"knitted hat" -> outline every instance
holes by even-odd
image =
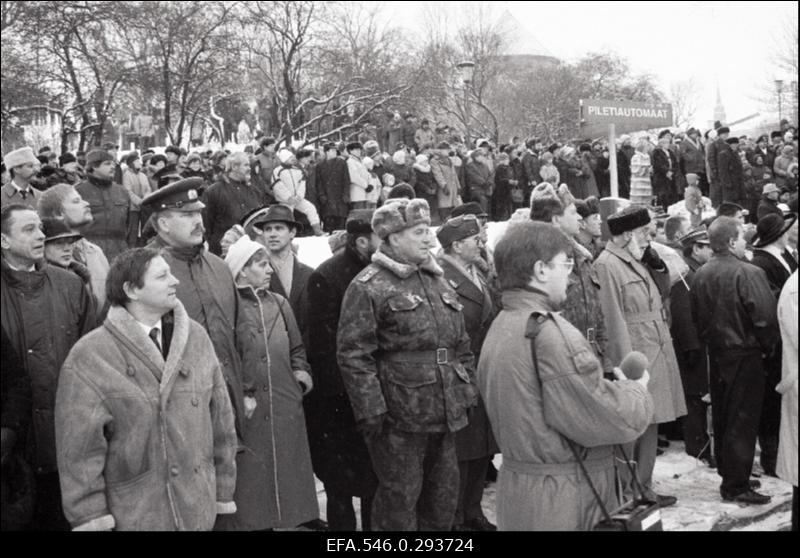
[[[366,141],[363,147],[364,151],[367,156],[371,156],[379,152],[380,148],[378,142],[374,140]]]
[[[398,149],[392,156],[393,162],[397,165],[404,165],[406,162],[406,151],[403,149]]]
[[[282,149],[278,151],[277,156],[278,160],[283,164],[287,164],[291,159],[295,155],[287,149]]]
[[[718,128],[716,131],[718,136],[726,133],[730,133],[730,128],[726,126],[725,126]]]
[[[225,262],[228,266],[235,280],[248,261],[254,254],[260,250],[267,251],[262,245],[252,240],[246,235],[240,238],[229,248],[225,257]]]
[[[33,149],[29,147],[24,147],[7,153],[3,159],[3,162],[7,169],[12,169],[18,166],[30,163],[34,165],[40,165],[39,161],[33,152]]]
[[[645,225],[649,224],[651,220],[647,209],[641,206],[631,205],[608,217],[607,223],[611,234],[615,236],[621,235],[625,232],[632,231]]]
[[[371,157],[367,156],[362,159],[362,162],[364,166],[368,171],[372,171],[374,167],[375,163],[373,159]]]
[[[421,224],[431,225],[430,210],[427,200],[416,198],[411,200],[399,199],[388,200],[385,204],[376,210],[372,219],[372,229],[381,239],[385,239],[391,234],[396,233]]]
[[[360,235],[373,233],[371,224],[374,213],[374,210],[370,209],[354,209],[348,214],[345,226],[347,233],[353,235]]]
[[[563,184],[556,189],[549,182],[542,182],[535,187],[531,194],[530,206],[531,210],[537,202],[541,202],[546,198],[556,199],[564,209],[575,202],[575,199],[570,192],[566,184]]]
[[[89,152],[86,157],[86,163],[87,167],[93,168],[106,161],[110,161],[114,162],[114,158],[105,150],[96,149]]]

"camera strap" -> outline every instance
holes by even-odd
[[[568,444],[580,468],[587,480],[591,490],[606,520],[611,522],[611,517],[591,478],[573,441],[564,437]],[[531,351],[534,368],[540,387],[542,386],[536,347],[536,339],[540,325],[532,314],[528,323],[527,334],[530,338]],[[619,450],[630,472],[634,489],[634,499],[637,499],[636,491],[637,487],[641,497],[644,498],[644,490],[638,478],[638,476],[622,445],[613,446]]]

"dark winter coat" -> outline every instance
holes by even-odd
[[[598,190],[599,190],[600,197],[606,197],[610,196],[610,160],[602,155],[597,158],[597,164],[594,172]]]
[[[458,296],[444,279],[442,270],[432,257],[420,266],[399,262],[384,243],[373,256],[373,262],[357,275],[345,293],[337,336],[337,359],[357,422],[387,413],[386,420],[391,427],[406,432],[433,433],[456,432],[467,425],[467,409],[475,405],[477,393],[474,383],[474,362]]]
[[[747,192],[748,198],[754,200],[758,200],[761,198],[763,189],[766,184],[772,182],[773,178],[772,171],[765,165],[760,166],[751,166],[751,186]]]
[[[101,180],[91,175],[86,180],[74,187],[84,200],[90,204],[94,220],[80,230],[85,238],[99,246],[109,261],[113,260],[118,254],[135,245],[138,234],[138,219],[134,218],[133,205],[128,191],[120,184],[114,182]]]
[[[465,171],[465,178],[467,193],[470,199],[480,196],[491,197],[494,190],[494,181],[493,172],[487,165],[471,160],[466,164]]]
[[[770,214],[775,214],[783,217],[783,211],[778,207],[777,202],[774,201],[762,196],[762,198],[757,208],[757,216],[759,220]]]
[[[591,154],[585,152],[579,159],[581,167],[581,174],[576,184],[577,192],[573,192],[574,196],[580,199],[584,199],[590,196],[594,196],[599,197],[599,190],[595,179],[593,159]]]
[[[203,201],[206,206],[202,213],[210,252],[216,255],[221,255],[220,242],[226,231],[236,224],[248,213],[254,209],[267,205],[268,201],[266,195],[255,186],[243,182],[233,181],[225,177],[207,189],[203,195]]]
[[[465,273],[463,268],[446,254],[439,259],[445,278],[458,295],[459,301],[463,306],[464,323],[471,342],[471,349],[477,362],[485,338],[491,324],[499,310],[494,303],[494,298],[490,292],[488,283],[482,273],[476,270],[481,285],[480,289]],[[456,450],[459,461],[467,461],[491,456],[499,452],[483,402],[479,396],[477,406],[469,412],[469,425],[456,433]]]
[[[596,356],[602,362],[605,373],[611,373],[612,368],[619,363],[611,363],[606,356],[606,349],[607,339],[602,307],[600,301],[602,295],[599,278],[593,266],[594,256],[588,249],[573,240],[573,251],[571,255],[574,260],[575,264],[569,278],[566,295],[566,299],[561,310],[562,316],[584,335],[592,347]]]
[[[718,156],[718,164],[719,180],[722,190],[723,201],[728,201],[736,203],[747,198],[747,196],[744,185],[744,171],[741,159],[738,152],[734,152],[727,144],[725,148],[720,150]]]
[[[691,294],[693,315],[696,322],[700,339],[707,344],[711,353],[721,353],[726,351],[751,352],[770,354],[779,337],[776,309],[777,304],[763,270],[749,263],[743,262],[730,253],[716,254],[695,273]]]
[[[665,151],[659,147],[653,150],[651,154],[651,158],[653,173],[651,179],[651,183],[654,195],[670,200],[670,204],[677,201],[678,193],[676,182],[676,178],[680,170],[677,158],[672,150]],[[672,178],[667,177],[667,171],[672,171]]]
[[[2,366],[0,373],[2,380],[2,406],[0,423],[3,429],[11,429],[17,437],[16,447],[24,446],[24,435],[31,418],[31,379],[25,368],[22,360],[3,326],[2,331],[2,350],[0,350],[0,358],[2,358]]]
[[[697,145],[688,139],[681,142],[679,148],[681,171],[684,175],[689,173],[702,174],[706,174],[705,157],[705,150],[703,144],[698,141]]]
[[[157,236],[147,247],[163,250],[162,255],[169,265],[171,273],[181,282],[177,288],[177,295],[190,318],[200,323],[208,333],[221,366],[234,409],[237,431],[241,435],[244,416],[242,385],[242,365],[236,345],[236,327],[240,312],[240,302],[234,281],[229,269],[223,260],[204,249],[202,245],[192,250],[182,250],[169,247]]]
[[[782,263],[775,258],[775,256],[761,249],[755,249],[750,263],[762,269],[765,273],[772,292],[776,300],[780,297],[781,290],[793,271],[797,269],[797,264],[792,257],[784,257],[791,270],[787,270]]]
[[[316,165],[316,186],[319,203],[319,208],[323,221],[326,216],[330,217],[347,218],[348,208],[350,180],[347,162],[338,156],[333,159],[327,159]]]
[[[277,273],[273,273],[269,287],[270,291],[280,295],[288,300],[292,309],[305,344],[307,344],[307,324],[306,319],[308,315],[308,290],[307,292],[308,281],[313,271],[313,269],[301,262],[293,255],[293,270],[291,292],[287,294],[283,286]]]
[[[236,514],[225,518],[223,528],[231,530],[257,530],[294,527],[318,517],[319,513],[304,415],[302,390],[294,375],[293,370],[309,370],[300,333],[288,300],[263,289],[256,291],[249,287],[239,287],[242,309],[237,326],[237,347],[242,360],[244,394],[256,399],[256,408],[252,416],[244,421],[243,442],[246,449],[237,455]]]
[[[0,264],[0,315],[3,329],[8,336],[12,347],[22,359],[24,368],[30,379],[32,414],[27,445],[27,451],[35,471],[40,474],[55,472],[57,468],[56,458],[54,410],[59,371],[73,345],[96,325],[96,312],[94,300],[82,280],[73,272],[43,263],[37,264],[35,272],[14,271],[3,258]]]
[[[542,180],[539,174],[539,170],[541,166],[541,162],[538,154],[530,151],[526,151],[522,158],[522,164],[525,171],[525,176],[529,184],[537,184]]]
[[[678,361],[685,394],[689,395],[700,396],[708,393],[709,388],[707,363],[705,346],[700,340],[696,325],[692,313],[690,291],[694,278],[695,270],[700,268],[701,264],[690,257],[684,258],[689,268],[689,272],[684,276],[683,281],[677,281],[672,287],[670,293],[670,310],[671,320],[670,329],[676,354]]]
[[[494,172],[494,194],[492,200],[492,219],[496,221],[503,221],[510,218],[515,204],[520,207],[525,205],[524,195],[522,203],[512,201],[512,186],[509,181],[513,179],[511,167],[506,163],[496,165]],[[517,186],[521,188],[522,184]]]
[[[630,195],[631,175],[632,175],[631,166],[631,158],[627,156],[623,149],[620,149],[617,153],[617,168],[618,178],[619,196],[623,198],[628,199]]]
[[[369,454],[362,435],[356,428],[356,422],[335,356],[337,350],[336,341],[339,321],[344,295],[353,278],[368,264],[349,244],[343,250],[321,264],[312,274],[308,283],[309,311],[307,318],[309,330],[308,354],[314,377],[315,389],[308,395],[307,418],[314,471],[327,488],[341,494],[360,496],[368,494],[375,488],[377,481],[373,472]]]

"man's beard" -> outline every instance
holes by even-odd
[[[644,250],[639,244],[635,237],[631,237],[630,241],[625,245],[625,248],[633,258],[637,261],[641,261],[644,254]]]

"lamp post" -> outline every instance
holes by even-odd
[[[778,105],[779,121],[779,129],[780,127],[780,123],[782,119],[782,98],[783,84],[783,80],[776,79],[774,82],[776,88],[777,94]]]
[[[470,61],[465,61],[458,64],[457,67],[461,75],[461,79],[464,87],[464,101],[465,123],[465,138],[467,145],[469,145],[470,139],[469,127],[470,115],[468,92],[469,86],[473,79],[475,63]]]

